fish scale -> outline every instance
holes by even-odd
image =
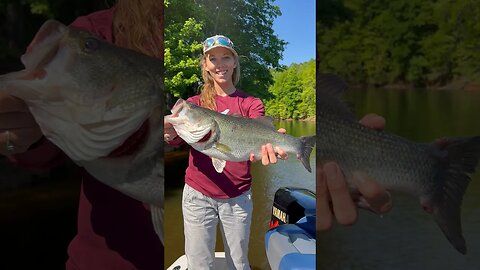
[[[317,122],[317,150],[320,160],[324,162],[328,160],[339,162],[343,170],[348,175],[347,180],[352,186],[351,176],[353,171],[360,171],[365,172],[375,178],[386,187],[395,190],[407,191],[418,195],[429,189],[433,182],[429,180],[435,169],[434,160],[427,152],[427,145],[412,143],[400,137],[370,129],[359,124],[345,121],[320,112],[319,117],[323,120]],[[383,166],[389,163],[393,166]]]

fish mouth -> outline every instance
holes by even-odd
[[[171,117],[178,117],[181,111],[187,106],[187,102],[186,101],[182,99],[178,99],[177,101],[171,110],[172,114],[171,113]]]
[[[50,20],[43,24],[26,50],[25,54],[21,56],[21,60],[26,68],[33,69],[46,64],[54,57],[56,53],[59,48],[59,43],[68,28],[62,24],[54,20]]]

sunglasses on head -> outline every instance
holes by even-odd
[[[234,46],[233,42],[228,38],[224,36],[218,35],[206,39],[203,43],[203,50],[204,52],[209,49],[216,45],[220,45],[228,47],[233,48]]]

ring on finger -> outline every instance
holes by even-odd
[[[16,148],[16,147],[10,140],[10,133],[7,129],[7,131],[5,131],[6,140],[5,145],[5,149],[6,147],[7,152],[11,153],[15,152]]]

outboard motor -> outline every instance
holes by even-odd
[[[316,255],[315,224],[316,219],[315,206],[315,195],[312,191],[301,188],[283,187],[276,191],[272,208],[272,214],[270,222],[270,229],[265,236],[265,241],[267,257],[270,265],[273,270],[302,269],[315,269]]]

